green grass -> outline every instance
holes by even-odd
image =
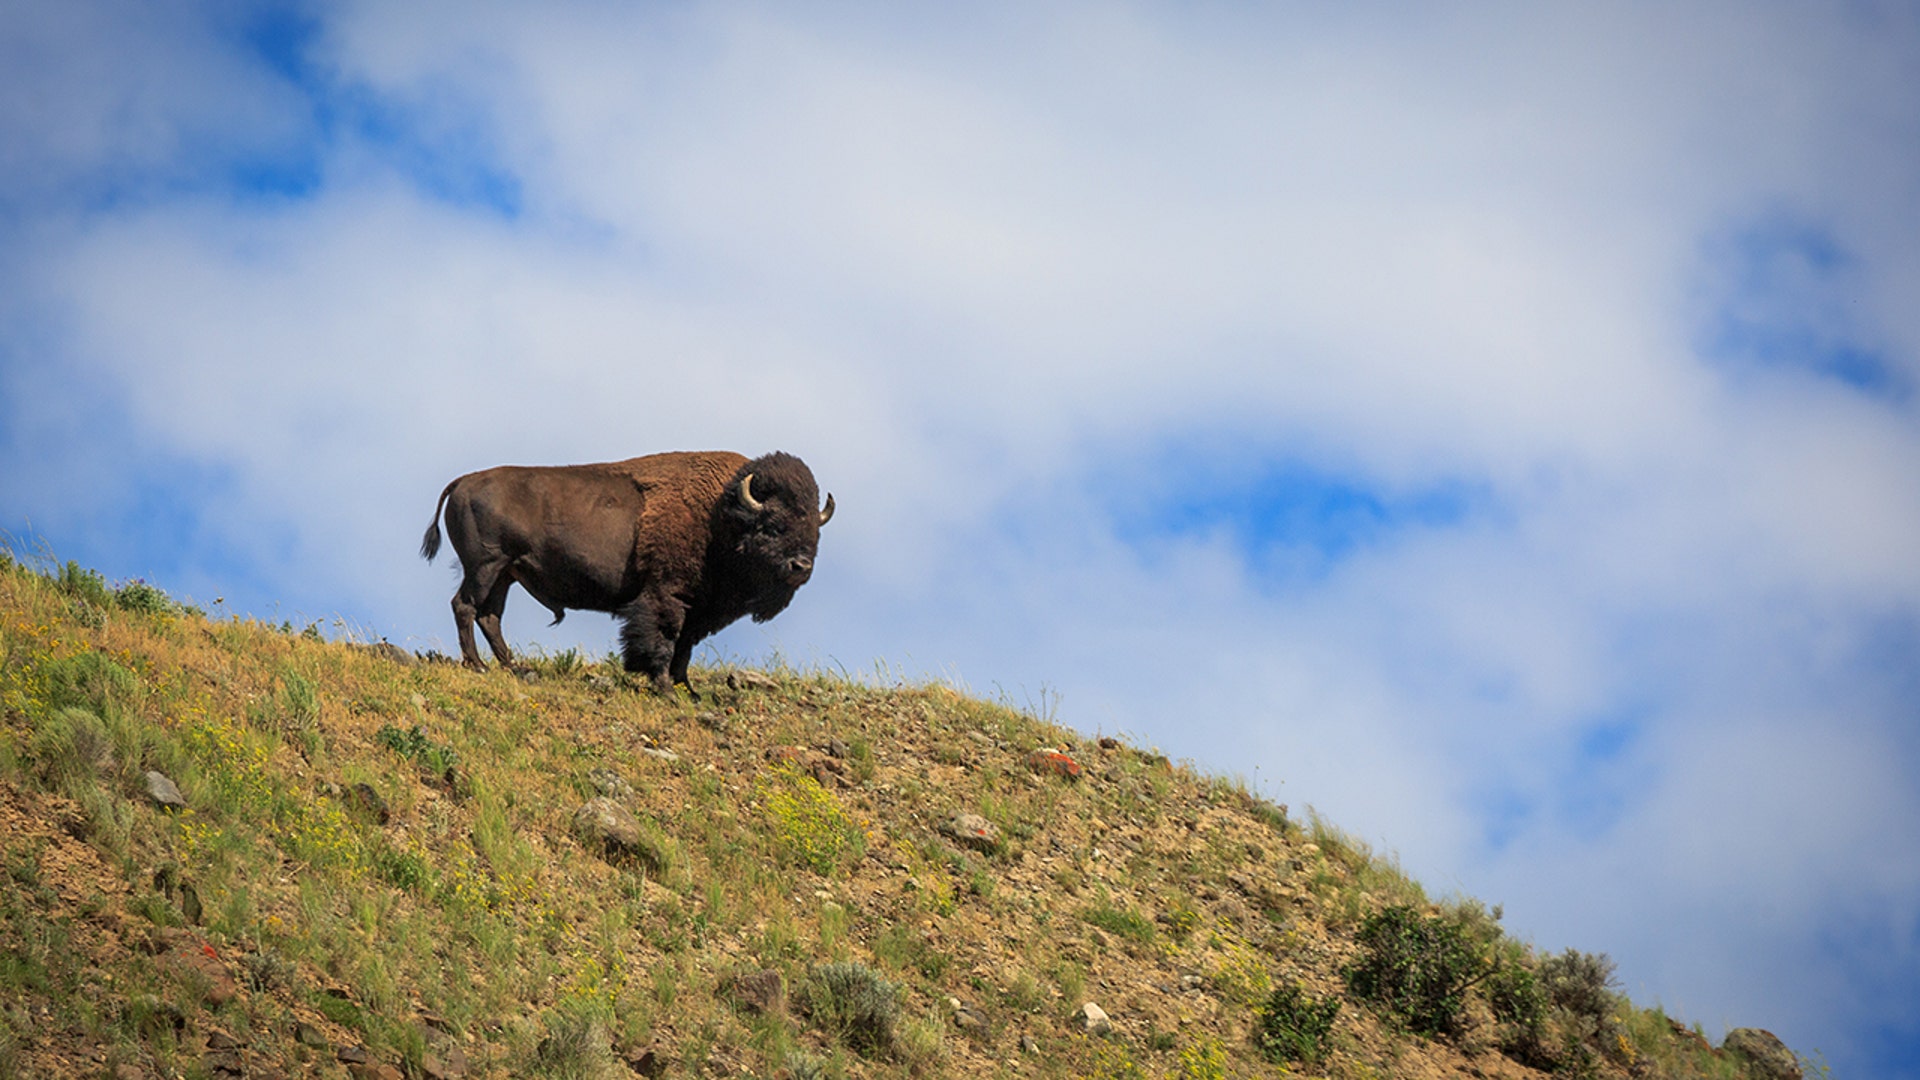
[[[300,1025],[414,1076],[436,1039],[463,1046],[474,1077],[616,1077],[649,1052],[674,1075],[1179,1077],[1386,1076],[1433,1067],[1434,1043],[1509,1055],[1514,1067],[1614,1077],[1732,1076],[1737,1068],[1614,993],[1604,956],[1537,955],[1473,900],[1435,905],[1394,863],[1310,812],[1302,821],[1229,780],[1124,745],[1104,747],[1029,712],[948,689],[776,667],[760,682],[731,689],[723,671],[694,670],[703,703],[663,702],[576,651],[530,657],[536,679],[393,658],[292,624],[208,617],[147,585],[0,549],[0,1012],[0,1079],[42,1075],[71,1052],[164,1075],[210,1076],[199,1042],[211,1026],[243,1037],[254,1060],[302,1076],[333,1059],[295,1038]],[[619,859],[581,844],[572,815],[605,785],[641,825],[637,853]],[[775,969],[789,988],[785,1007],[757,1016],[729,1000],[727,974]],[[242,992],[215,1005],[205,979],[168,970],[167,945],[210,949]],[[1003,832],[992,853],[958,849],[936,826],[959,812],[980,813]],[[1027,753],[1062,746],[1086,769],[1079,783],[1029,770]],[[1104,1039],[1075,1031],[1072,1015],[1088,999],[1109,1007],[1118,1027]],[[189,807],[164,811],[144,795],[149,769],[173,779]],[[957,1037],[955,1000],[991,1021]]]

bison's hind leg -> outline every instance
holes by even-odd
[[[484,564],[466,573],[452,603],[465,666],[482,671],[486,667],[479,654],[473,632],[476,622],[497,660],[504,666],[515,667],[515,660],[502,634],[501,621],[507,593],[513,583],[500,564]]]

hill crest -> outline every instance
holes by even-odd
[[[816,673],[695,670],[702,704],[655,698],[607,663],[568,654],[531,658],[525,677],[425,661],[387,645],[362,645],[248,620],[210,619],[137,582],[116,588],[76,565],[36,567],[0,554],[0,1077],[921,1076],[1746,1077],[1798,1075],[1803,1065],[1762,1033],[1735,1031],[1723,1046],[1614,994],[1604,956],[1538,953],[1501,932],[1497,910],[1465,898],[1436,903],[1392,864],[1314,816],[1301,821],[1235,783],[1108,738],[1090,738],[939,685],[874,686]]]

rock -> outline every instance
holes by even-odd
[[[149,1074],[138,1065],[130,1063],[122,1063],[115,1066],[112,1071],[113,1080],[147,1080]]]
[[[1098,741],[1100,748],[1104,750],[1114,750],[1119,748],[1121,744],[1117,738],[1110,736],[1101,736]]]
[[[405,1075],[395,1065],[368,1062],[348,1065],[348,1073],[356,1080],[406,1080]]]
[[[243,1076],[246,1071],[244,1060],[239,1052],[231,1050],[224,1051],[212,1051],[203,1056],[202,1063],[212,1074],[219,1076]]]
[[[367,782],[356,782],[344,790],[342,798],[352,813],[362,820],[384,826],[390,822],[390,811],[386,800]]]
[[[381,658],[403,666],[413,666],[416,662],[414,655],[403,648],[383,640],[368,647],[369,651]]]
[[[1029,1034],[1022,1034],[1020,1038],[1020,1047],[1022,1052],[1031,1055],[1036,1055],[1041,1052],[1041,1048],[1037,1040]]]
[[[954,1026],[971,1037],[983,1035],[989,1030],[986,1015],[972,1006],[960,1002],[955,999],[950,999],[953,1011],[952,1016]]]
[[[468,1059],[460,1047],[449,1044],[437,1051],[427,1051],[422,1057],[422,1072],[428,1080],[460,1080],[467,1075],[469,1067]]]
[[[731,976],[723,983],[723,993],[739,1007],[756,1015],[776,1014],[785,1005],[785,989],[783,979],[776,969],[765,969]]]
[[[632,813],[610,798],[602,797],[588,801],[574,815],[575,829],[589,846],[601,848],[610,858],[633,854],[640,850],[641,840],[639,823]]]
[[[850,748],[843,740],[836,738],[830,738],[826,747],[827,751],[834,759],[847,759],[850,755]]]
[[[212,946],[189,933],[179,932],[166,937],[167,947],[158,957],[159,967],[191,986],[197,985],[206,1004],[215,1009],[238,997],[239,987]]]
[[[206,1039],[207,1049],[216,1051],[237,1049],[242,1045],[226,1032],[216,1028],[209,1031]]]
[[[294,1036],[297,1042],[306,1046],[322,1050],[330,1049],[330,1044],[324,1034],[310,1024],[303,1022],[297,1022],[294,1029]]]
[[[778,681],[766,675],[746,669],[735,669],[727,675],[727,684],[730,689],[737,691],[748,689],[767,691],[777,689],[779,685]]]
[[[1803,1072],[1796,1057],[1776,1035],[1764,1029],[1739,1028],[1727,1032],[1722,1047],[1724,1051],[1746,1059],[1750,1063],[1749,1074],[1759,1080],[1803,1080]]]
[[[1711,1046],[1700,1034],[1689,1028],[1676,1019],[1668,1016],[1668,1023],[1673,1034],[1677,1039],[1688,1043],[1695,1049],[1699,1051],[1711,1052]]]
[[[628,1058],[627,1063],[630,1069],[638,1075],[654,1080],[665,1075],[668,1063],[666,1056],[653,1048],[647,1048]]]
[[[1084,1002],[1074,1014],[1075,1026],[1089,1035],[1104,1036],[1114,1031],[1112,1021],[1102,1008],[1093,1002]]]
[[[938,826],[938,831],[954,840],[961,845],[986,853],[992,853],[1000,847],[1001,832],[994,824],[978,814],[970,813],[961,813]]]
[[[355,1045],[342,1047],[337,1051],[336,1056],[338,1061],[349,1066],[357,1064],[367,1064],[371,1061],[367,1050],[362,1046]]]
[[[614,799],[626,798],[634,793],[633,787],[613,768],[601,767],[591,770],[588,774],[589,781],[602,796]]]
[[[181,809],[186,807],[187,803],[175,783],[161,772],[149,770],[145,774],[146,793],[156,804],[168,809]]]
[[[674,751],[662,748],[648,747],[642,747],[640,752],[668,763],[676,762],[680,759]]]
[[[1083,767],[1059,749],[1044,748],[1033,751],[1028,758],[1029,768],[1038,773],[1051,773],[1072,780],[1079,780],[1084,774]]]

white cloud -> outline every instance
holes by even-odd
[[[1911,404],[1800,370],[1744,370],[1695,355],[1716,306],[1735,302],[1724,238],[1787,213],[1850,254],[1848,273],[1811,290],[1827,339],[1862,338],[1890,369],[1920,379],[1912,293],[1918,36],[1897,11],[1754,13],[1746,8],[1299,15],[1135,5],[906,16],[757,9],[487,8],[370,4],[329,9],[313,42],[314,94],[347,89],[409,119],[421,147],[339,130],[314,147],[323,184],[311,197],[230,204],[179,131],[208,131],[269,156],[311,120],[300,98],[211,36],[161,33],[139,57],[114,26],[44,29],[13,38],[84,58],[100,80],[56,111],[7,114],[0,191],[28,211],[4,273],[11,390],[29,402],[42,474],[91,478],[113,466],[58,448],[88,399],[55,384],[97,378],[134,424],[116,439],[232,469],[235,506],[202,508],[215,533],[240,546],[277,524],[295,539],[256,544],[290,602],[329,605],[398,639],[446,647],[450,578],[412,557],[439,485],[467,468],[701,446],[799,451],[839,499],[815,581],[780,621],[723,634],[720,648],[940,673],[1035,703],[1058,690],[1064,721],[1130,733],[1319,806],[1429,879],[1505,901],[1520,933],[1620,956],[1628,983],[1710,1022],[1759,1023],[1796,1041],[1848,1030],[1812,996],[1854,983],[1817,951],[1823,918],[1910,916],[1920,874],[1910,859],[1916,764],[1899,697],[1920,602],[1920,438]],[[1232,495],[1289,461],[1390,494],[1458,483],[1486,493],[1459,523],[1388,529],[1314,577],[1250,562],[1231,526],[1124,540],[1113,524],[1196,474]],[[435,198],[408,154],[460,152],[517,184],[516,211]],[[90,177],[132,169],[162,180],[113,212],[80,217],[34,176]],[[609,624],[586,615],[551,633],[524,600],[507,614],[514,639],[609,646]],[[1609,722],[1630,729],[1615,759],[1581,747]],[[67,85],[51,68],[12,77],[42,95]],[[15,485],[10,514],[58,496]],[[137,98],[140,135],[105,120]]]

